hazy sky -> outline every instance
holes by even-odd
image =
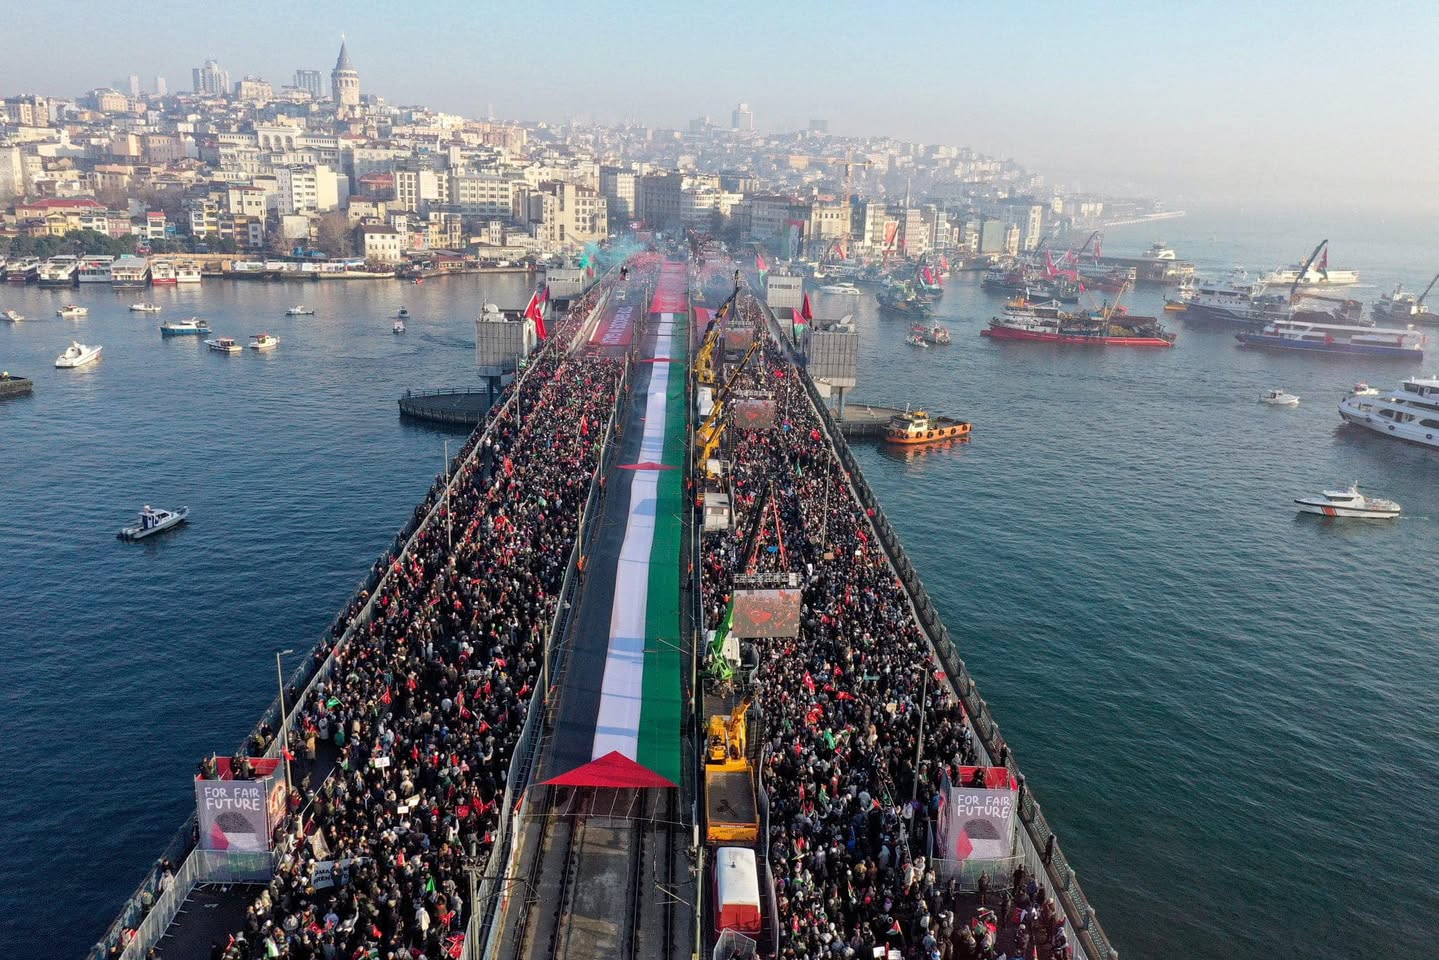
[[[887,134],[910,140],[971,145],[1087,187],[1155,193],[1175,201],[1332,204],[1351,210],[1439,210],[1439,126],[1433,117],[1439,82],[1439,8],[1424,2],[1217,2],[1165,0],[1046,3],[735,1],[702,3],[596,0],[576,4],[486,3],[433,0],[417,3],[331,2],[150,5],[53,0],[1,44],[0,91],[74,95],[136,72],[148,91],[156,74],[166,76],[171,91],[190,90],[190,69],[213,55],[236,81],[248,72],[283,85],[300,66],[330,72],[343,31],[367,93],[479,117],[490,103],[500,119],[630,119],[677,127],[704,113],[725,124],[736,101],[747,100],[762,131],[795,129],[824,116],[835,134]]]

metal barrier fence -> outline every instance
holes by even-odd
[[[1018,778],[1019,766],[1001,735],[998,726],[967,669],[905,551],[807,370],[800,368],[801,379],[829,443],[846,472],[862,507],[870,513],[871,523],[892,566],[906,589],[917,620],[945,668],[950,684],[960,698],[968,714],[984,759],[991,765],[1005,766]],[[1046,876],[1057,900],[1065,912],[1081,953],[1088,960],[1117,960],[1119,954],[1106,937],[1090,904],[1031,791],[1025,790],[1018,808],[1024,829],[1021,837],[1024,860],[1036,876]],[[793,360],[795,354],[783,336],[773,312],[757,297],[770,323],[771,332]]]
[[[491,406],[464,446],[447,465],[448,483],[441,483],[445,474],[439,475],[406,525],[392,539],[335,620],[311,650],[309,657],[295,668],[285,680],[287,722],[300,712],[315,686],[333,676],[337,653],[347,645],[355,629],[368,623],[381,588],[397,559],[404,559],[416,536],[431,522],[445,501],[444,493],[462,476],[463,469],[473,461],[496,424],[512,414],[534,364],[530,364],[517,380],[504,389],[503,401]],[[197,821],[193,811],[128,899],[102,937],[87,954],[87,960],[105,960],[112,947],[125,943],[124,957],[140,956],[160,939],[194,886],[208,881],[203,872],[208,862],[194,858]],[[278,693],[234,752],[256,755],[251,748],[263,744],[263,757],[277,756],[279,751],[280,703]],[[174,883],[161,892],[162,863],[176,864]],[[162,924],[148,919],[163,906],[168,915]],[[183,893],[178,880],[183,872],[190,880]],[[133,930],[135,934],[127,941],[126,933]]]

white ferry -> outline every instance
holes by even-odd
[[[1239,332],[1236,337],[1242,345],[1288,350],[1335,354],[1349,354],[1415,360],[1422,359],[1426,337],[1414,329],[1385,328],[1317,323],[1294,320],[1267,323],[1261,330]]]
[[[1329,287],[1346,286],[1358,284],[1360,279],[1357,271],[1327,268],[1327,251],[1324,258],[1319,265],[1311,266],[1301,274],[1302,265],[1297,264],[1271,272],[1263,278],[1265,283],[1286,286],[1292,286],[1297,282],[1300,287]]]
[[[1257,326],[1288,315],[1288,303],[1284,295],[1268,293],[1265,282],[1250,282],[1241,270],[1220,281],[1198,281],[1184,301],[1186,319],[1211,320]]]
[[[1439,376],[1409,378],[1403,381],[1400,390],[1373,395],[1357,392],[1340,400],[1338,411],[1344,422],[1390,437],[1411,442],[1439,450]]]
[[[23,284],[28,283],[37,279],[41,266],[41,261],[36,257],[24,257],[17,259],[13,259],[8,262],[6,274],[6,279],[8,283]]]
[[[39,270],[38,281],[41,286],[57,287],[74,285],[79,267],[78,258],[72,255],[57,255],[44,262]]]
[[[115,287],[127,287],[144,286],[148,284],[150,277],[150,264],[145,258],[136,256],[121,256],[115,260],[112,266],[112,277]]]
[[[116,257],[108,255],[99,255],[95,256],[87,256],[81,261],[78,273],[78,279],[81,284],[96,283],[111,283],[113,279],[113,267]]]
[[[192,261],[182,260],[175,265],[175,281],[180,284],[201,283],[201,270],[199,265]]]
[[[155,259],[150,261],[151,283],[155,285],[174,285],[177,281],[174,261],[166,259]]]

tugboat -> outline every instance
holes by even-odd
[[[1394,519],[1401,513],[1401,506],[1397,503],[1386,499],[1367,497],[1360,493],[1356,483],[1346,491],[1324,491],[1321,497],[1298,498],[1294,500],[1300,512],[1332,517],[1375,519]]]
[[[971,428],[969,422],[942,416],[932,416],[923,410],[897,414],[892,417],[885,429],[884,436],[885,442],[902,445],[915,445],[968,438]]]
[[[120,528],[116,538],[127,541],[135,541],[172,528],[185,522],[190,512],[187,505],[175,511],[153,508],[147,503],[141,511],[136,525]]]
[[[185,320],[167,321],[160,324],[159,329],[163,336],[197,335],[210,333],[211,329],[206,321],[197,317],[193,317]]]

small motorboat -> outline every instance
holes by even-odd
[[[404,321],[410,318],[409,310],[402,306],[396,315],[396,319],[400,321]]]
[[[1292,406],[1296,405],[1301,401],[1298,396],[1286,393],[1279,389],[1271,389],[1263,392],[1260,397],[1260,402],[1271,405],[1282,406]]]
[[[857,296],[862,295],[862,291],[857,288],[853,282],[840,282],[839,283],[823,285],[819,288],[820,292],[828,295],[849,296]]]
[[[196,335],[210,333],[211,329],[206,321],[197,317],[193,317],[185,320],[167,321],[162,323],[159,328],[163,336]]]
[[[143,507],[136,525],[121,528],[116,536],[121,540],[135,541],[177,526],[185,522],[190,512],[187,505],[174,511],[153,508],[148,504]]]
[[[1298,498],[1294,500],[1300,512],[1332,517],[1376,519],[1392,519],[1398,517],[1402,508],[1398,503],[1385,499],[1362,496],[1355,484],[1343,491],[1324,491],[1321,497]]]
[[[923,325],[915,325],[912,329],[912,334],[924,340],[928,345],[946,345],[952,342],[951,335],[946,326],[939,324],[934,324],[927,327]]]
[[[929,344],[918,334],[912,334],[905,339],[905,343],[916,347],[928,349]]]
[[[58,368],[78,368],[99,359],[103,346],[88,346],[73,340],[71,344],[56,360],[54,365]]]
[[[396,319],[392,327],[392,332],[397,335],[406,333],[406,328],[405,321],[402,319]]]
[[[129,309],[133,312],[150,313],[156,313],[161,312],[162,308],[158,305],[151,303],[146,302],[131,304]]]
[[[219,352],[229,354],[242,352],[243,347],[232,338],[228,337],[220,337],[218,338],[204,341],[211,351]]]
[[[248,345],[250,349],[261,351],[272,349],[278,345],[279,339],[266,333],[252,336]]]
[[[7,320],[14,322],[21,322],[26,318],[13,309],[7,309],[0,314],[2,316]]]
[[[1356,382],[1350,392],[1350,396],[1377,396],[1381,392],[1377,389],[1372,387],[1366,382]]]
[[[315,310],[302,305],[296,305],[286,310],[286,316],[311,316],[315,314]]]
[[[88,315],[88,309],[79,305],[71,304],[66,304],[57,311],[57,315],[66,318],[81,318]]]

